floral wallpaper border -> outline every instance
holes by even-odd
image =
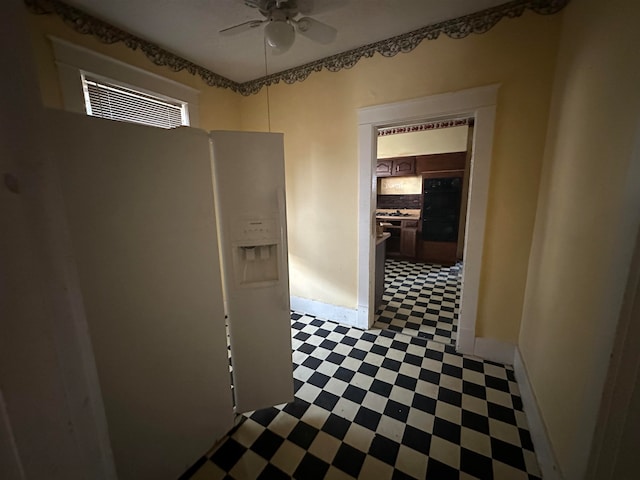
[[[480,34],[488,31],[504,18],[519,18],[527,9],[542,15],[550,15],[560,12],[571,0],[514,0],[505,4],[468,15],[427,26],[410,32],[344,52],[277,73],[242,83],[236,82],[183,58],[160,47],[88,14],[59,0],[24,0],[29,11],[35,14],[55,14],[62,18],[65,23],[78,32],[95,36],[101,41],[108,44],[121,42],[133,50],[140,49],[154,64],[167,67],[176,72],[184,70],[194,75],[199,75],[207,85],[222,88],[226,88],[246,96],[258,93],[262,88],[282,82],[289,84],[305,80],[310,74],[324,69],[333,72],[352,67],[362,58],[370,58],[376,53],[389,57],[412,51],[424,40],[434,40],[443,34],[456,39],[464,38],[472,33]]]
[[[474,122],[474,118],[463,118],[459,119],[434,121],[403,126],[380,128],[378,131],[378,136],[384,136],[432,130],[468,125],[473,126]]]

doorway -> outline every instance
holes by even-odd
[[[374,297],[375,293],[375,283],[372,277],[375,270],[375,243],[376,239],[375,214],[377,187],[374,174],[377,157],[377,132],[379,128],[428,120],[459,118],[465,116],[474,118],[473,153],[470,172],[470,186],[467,205],[466,233],[463,251],[465,266],[463,270],[458,335],[456,350],[462,353],[473,354],[475,345],[475,328],[485,224],[496,102],[499,85],[491,85],[462,91],[437,95],[401,102],[359,109],[359,201],[358,224],[358,309],[357,326],[367,329],[372,327],[375,319]]]
[[[467,197],[473,134],[473,118],[457,118],[444,121],[430,121],[378,129],[377,152],[377,193],[376,216],[377,229],[375,278],[376,286],[374,328],[393,331],[453,346],[456,340],[459,314]]]

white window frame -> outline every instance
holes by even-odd
[[[86,108],[82,75],[87,75],[102,79],[107,82],[170,100],[182,102],[186,105],[189,126],[199,127],[199,97],[200,91],[182,84],[101,54],[53,36],[49,36],[53,47],[65,110],[79,113],[86,114]]]
[[[135,86],[130,85],[89,72],[80,70],[83,89],[83,93],[85,104],[85,110],[88,115],[93,115],[91,111],[92,107],[89,98],[88,86],[85,82],[93,80],[106,86],[119,87],[152,97],[155,101],[164,102],[175,105],[180,105],[181,121],[181,126],[190,126],[189,111],[189,107],[188,103],[181,100],[173,98]],[[145,124],[145,122],[141,121],[136,123]]]

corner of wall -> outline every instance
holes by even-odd
[[[290,296],[290,302],[291,310],[296,311],[300,313],[307,314],[338,323],[359,328],[363,328],[359,323],[359,316],[357,310],[330,304],[318,301],[295,296]]]
[[[488,360],[508,365],[513,365],[515,349],[517,348],[514,344],[507,342],[485,337],[476,337],[474,342],[473,355]]]
[[[546,480],[561,480],[564,478],[557,463],[551,442],[533,390],[521,352],[519,348],[515,346],[515,352],[513,360],[514,372],[520,391],[524,411],[527,417],[529,429],[533,442],[537,460],[542,473],[542,477]]]

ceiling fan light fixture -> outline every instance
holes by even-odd
[[[293,45],[295,38],[295,32],[294,27],[285,20],[272,20],[265,26],[265,38],[269,46],[281,52],[288,50]]]

